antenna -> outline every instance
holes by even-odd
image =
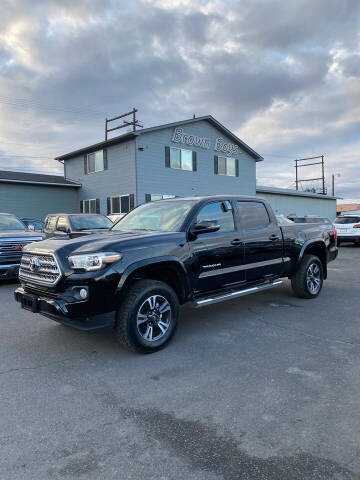
[[[123,128],[128,126],[132,126],[132,131],[136,132],[136,127],[143,128],[143,125],[139,123],[139,122],[136,118],[136,114],[138,111],[138,109],[134,108],[131,111],[126,113],[109,119],[107,117],[105,120],[105,140],[108,140],[108,133],[115,130]],[[116,127],[111,128],[107,128],[109,123],[122,118],[130,116],[131,115],[132,116],[132,120],[131,121],[127,120],[124,120],[122,124]]]

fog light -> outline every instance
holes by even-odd
[[[88,293],[87,289],[84,288],[80,289],[79,294],[79,295],[82,299],[86,299],[88,297]]]

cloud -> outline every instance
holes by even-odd
[[[136,106],[140,109],[139,118],[148,126],[204,114],[211,113],[266,158],[258,168],[259,182],[288,187],[292,184],[294,176],[292,159],[301,156],[325,154],[328,174],[341,170],[339,194],[356,196],[359,188],[353,181],[359,174],[357,154],[360,117],[360,57],[358,27],[360,16],[360,3],[356,0],[295,0],[287,2],[279,0],[136,0],[129,2],[118,0],[50,0],[45,3],[39,0],[4,1],[0,23],[0,167],[11,166],[51,170],[60,168],[50,158],[101,139],[105,117],[117,114]]]

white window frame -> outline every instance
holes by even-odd
[[[156,194],[152,193],[151,195],[150,193],[151,200],[150,200],[151,202],[156,201],[167,199],[170,199],[175,198],[175,195],[161,194]],[[161,196],[161,198],[159,199],[153,199],[153,196]]]
[[[87,169],[87,174],[90,174],[100,172],[105,170],[104,157],[104,149],[103,149],[92,152],[91,152],[86,155]],[[102,152],[102,169],[91,171],[90,170],[90,166],[89,157],[90,155],[98,153],[98,152]],[[96,161],[95,163],[95,169],[96,167]]]
[[[170,150],[170,168],[179,170],[188,171],[194,172],[193,166],[193,162],[192,165],[190,166],[192,166],[191,170],[187,169],[184,169],[182,166],[182,152],[184,151],[191,152],[191,160],[193,157],[193,151],[188,149],[184,149],[176,147],[172,147],[171,145]],[[179,150],[180,152],[180,167],[173,167],[171,164],[171,150]]]
[[[129,212],[130,212],[130,194],[122,194],[124,195],[120,195],[110,196],[110,211],[109,215],[114,215],[125,214]],[[129,210],[126,212],[121,211],[121,198],[124,197],[128,197],[129,203]],[[119,198],[119,200],[120,212],[114,212],[113,209],[113,199],[117,199],[115,198]]]
[[[236,159],[232,157],[226,157],[221,155],[219,156],[218,157],[218,175],[227,176],[236,177]],[[228,171],[228,160],[233,160],[234,162],[235,171],[234,175],[227,173]],[[219,162],[220,158],[226,160],[225,165],[225,167],[226,173],[219,173]]]
[[[82,213],[94,214],[98,213],[96,211],[96,200],[98,200],[95,198],[90,199],[81,200],[82,202]],[[95,201],[95,211],[93,212],[90,211],[91,202],[94,201]],[[85,207],[84,209],[85,202],[89,202],[89,212],[85,212]]]

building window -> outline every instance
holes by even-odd
[[[173,169],[180,169],[190,171],[196,171],[196,152],[189,150],[170,147],[168,151],[169,153],[169,161],[167,166]],[[166,153],[167,156],[167,150]]]
[[[145,198],[146,202],[158,201],[159,200],[175,198],[175,195],[159,194],[145,194]]]
[[[98,199],[91,199],[87,200],[82,200],[80,203],[80,209],[81,213],[100,213],[100,200]]]
[[[106,154],[104,155],[105,150],[101,150],[94,152],[90,153],[85,156],[85,173],[93,173],[102,171],[106,169],[105,162],[105,158]]]
[[[119,196],[109,197],[108,200],[108,214],[124,214],[129,212],[133,207],[131,207],[131,196],[129,195],[121,195],[123,196]]]
[[[235,176],[237,176],[236,167],[236,160],[232,158],[224,157],[219,156],[218,158],[217,156],[217,172],[214,172],[220,175]]]

